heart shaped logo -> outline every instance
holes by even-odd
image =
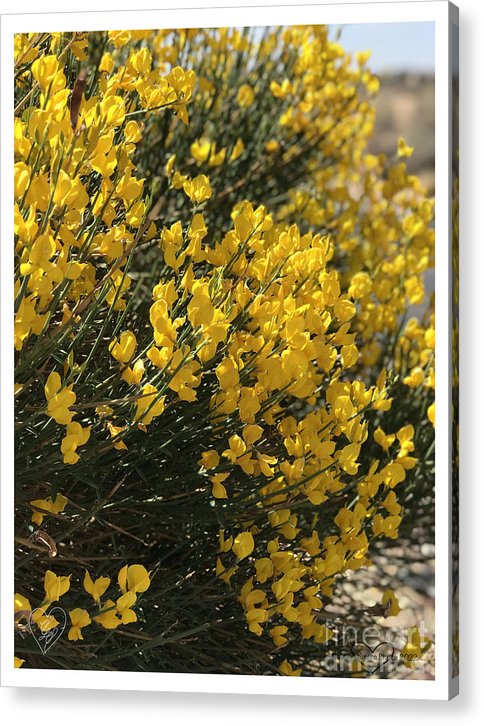
[[[29,628],[32,635],[44,655],[59,639],[64,631],[67,624],[67,613],[60,607],[57,606],[46,612],[43,608],[36,608],[30,613],[29,622]],[[44,620],[45,624],[49,624],[49,619],[57,624],[47,630],[41,630],[37,624],[35,618],[35,613],[39,613],[39,619],[41,615]]]
[[[386,642],[380,643],[372,649],[364,643],[355,643],[352,650],[353,654],[369,673],[372,674],[383,667],[386,663],[392,659],[394,654],[394,648],[390,643]]]

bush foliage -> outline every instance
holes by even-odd
[[[15,395],[16,665],[33,668],[324,675],[323,657],[345,655],[334,647],[332,622],[370,624],[377,614],[396,615],[397,596],[388,588],[373,614],[341,591],[346,572],[369,568],[375,553],[387,551],[387,544],[433,540],[434,354],[433,300],[424,283],[434,255],[433,202],[403,162],[412,150],[400,138],[393,160],[367,153],[379,80],[368,68],[368,53],[349,56],[321,25],[289,28],[177,30],[18,35],[15,46]],[[51,604],[68,612],[67,633],[42,655],[26,623],[43,636],[60,623]]]

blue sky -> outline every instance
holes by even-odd
[[[428,22],[402,22],[398,23],[372,23],[350,24],[330,27],[334,38],[339,27],[341,31],[340,43],[345,50],[353,52],[360,50],[371,50],[372,54],[370,58],[369,65],[373,71],[378,73],[403,71],[434,72],[434,23]]]

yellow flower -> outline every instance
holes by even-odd
[[[124,134],[125,138],[128,143],[136,143],[142,139],[142,132],[140,127],[138,123],[134,120],[130,120],[124,127]]]
[[[255,420],[255,414],[259,412],[261,407],[259,397],[255,389],[247,387],[243,387],[241,390],[241,397],[239,401],[239,415],[241,420],[245,423],[253,424]]]
[[[136,75],[145,76],[151,71],[152,57],[150,52],[147,48],[143,48],[136,52],[132,52],[128,60],[128,69]]]
[[[372,289],[372,282],[371,278],[368,273],[362,272],[358,272],[353,275],[351,279],[351,283],[348,290],[348,294],[355,299],[359,299],[364,297],[370,294]]]
[[[222,390],[228,390],[238,384],[239,380],[239,373],[237,367],[232,359],[228,358],[224,358],[218,365],[215,370],[220,386]]]
[[[16,656],[14,656],[14,668],[20,668],[22,665],[26,661]]]
[[[112,438],[118,437],[122,432],[126,430],[126,427],[120,426],[116,426],[110,422],[107,422],[106,425],[110,434]],[[114,444],[114,448],[118,450],[127,450],[127,446],[120,437],[118,438]]]
[[[228,499],[227,491],[223,483],[229,476],[231,472],[223,471],[210,477],[210,481],[212,482],[212,496],[216,499]]]
[[[293,669],[289,662],[286,659],[280,664],[279,671],[282,675],[289,676],[301,676],[302,668],[297,669]]]
[[[334,307],[334,312],[337,318],[342,322],[346,322],[354,317],[356,312],[356,308],[354,304],[349,299],[342,297],[337,302]]]
[[[219,465],[220,459],[219,454],[214,450],[210,450],[202,452],[200,461],[198,463],[208,470],[215,468]]]
[[[100,599],[106,591],[110,583],[110,577],[100,577],[93,581],[91,577],[89,572],[85,569],[85,574],[83,582],[83,586],[87,593],[91,595],[96,603],[100,605]]]
[[[225,450],[222,454],[222,456],[228,459],[232,463],[236,462],[237,458],[241,457],[245,452],[247,447],[245,443],[241,437],[235,434],[230,437],[229,442],[229,448]]]
[[[291,94],[292,89],[290,81],[286,78],[281,84],[274,80],[270,82],[270,89],[275,98],[285,98],[290,92]]]
[[[71,423],[74,414],[69,408],[76,402],[76,395],[72,390],[72,384],[63,388],[60,376],[57,372],[51,372],[44,387],[46,399],[48,403],[47,410],[48,415],[52,417],[57,423],[65,425]]]
[[[270,139],[272,140],[267,141],[265,145],[265,148],[268,153],[274,153],[278,151],[280,147],[280,146],[279,142],[275,139]]]
[[[385,518],[378,514],[373,518],[372,527],[374,533],[376,537],[383,535],[392,539],[396,539],[398,534],[398,528],[401,522],[401,517],[397,515],[391,515]]]
[[[371,50],[367,50],[365,51],[361,51],[356,53],[355,56],[357,60],[357,61],[360,66],[365,65],[371,56]]]
[[[140,359],[135,362],[134,367],[127,367],[123,370],[122,374],[122,378],[130,385],[137,385],[140,383],[145,371],[145,367],[143,361]]]
[[[100,112],[101,116],[104,121],[106,128],[111,128],[123,125],[125,117],[125,107],[123,99],[120,96],[112,95],[104,97],[100,104]]]
[[[207,326],[212,322],[215,312],[210,296],[207,283],[199,281],[194,283],[192,291],[192,297],[188,305],[188,318],[193,326]]]
[[[83,427],[77,422],[72,422],[67,425],[66,431],[66,435],[61,442],[61,452],[62,452],[65,464],[76,464],[80,457],[76,452],[78,447],[84,445],[89,440],[91,427]]]
[[[273,563],[269,557],[265,557],[260,559],[255,563],[256,573],[256,580],[260,583],[264,583],[271,578],[274,572],[274,567]]]
[[[155,417],[161,415],[164,411],[165,396],[160,396],[157,388],[151,384],[146,384],[141,391],[141,396],[137,401],[134,421],[139,421],[145,425],[149,425]]]
[[[169,368],[174,372],[168,384],[169,388],[177,393],[180,399],[186,401],[194,401],[196,398],[196,392],[192,389],[197,386],[200,380],[195,374],[199,368],[199,364],[195,361],[188,361],[183,365],[181,365],[183,358],[183,351],[179,348],[174,354]]]
[[[399,515],[402,510],[402,506],[398,502],[395,492],[392,490],[387,494],[386,498],[382,502],[382,506],[387,510],[389,514],[395,515]]]
[[[69,612],[69,615],[72,625],[68,633],[68,639],[74,641],[79,640],[83,640],[81,629],[91,623],[91,618],[86,610],[80,608],[76,608]]]
[[[30,170],[28,166],[23,162],[17,162],[14,166],[14,195],[16,200],[22,198],[28,187],[30,183]]]
[[[381,427],[378,427],[374,433],[374,438],[377,443],[383,448],[386,453],[388,453],[390,447],[395,440],[395,434],[391,434],[389,435],[385,434]]]
[[[397,155],[400,159],[400,157],[409,157],[413,154],[414,148],[407,145],[403,137],[399,137],[398,141],[397,150]]]
[[[398,484],[405,480],[406,476],[405,470],[401,463],[393,462],[384,467],[381,471],[381,475],[385,483],[392,489]]]
[[[136,337],[132,331],[127,330],[121,333],[119,341],[116,339],[111,342],[109,348],[110,353],[119,363],[128,363],[135,353],[137,345]]]
[[[118,626],[122,624],[122,620],[117,617],[116,610],[117,610],[116,605],[112,600],[108,599],[102,606],[101,612],[92,619],[97,622],[105,628],[109,630],[117,628]]]
[[[423,282],[421,278],[415,275],[405,280],[404,285],[406,295],[409,303],[413,305],[417,305],[421,304],[424,300],[425,294],[425,290]]]
[[[29,503],[34,509],[31,519],[31,521],[39,526],[41,525],[45,516],[45,513],[35,511],[36,506],[40,509],[45,510],[53,514],[58,514],[63,511],[68,501],[66,497],[59,493],[58,493],[54,501],[49,497],[45,499],[34,500]]]
[[[243,85],[239,87],[237,94],[237,101],[238,105],[242,108],[247,108],[251,106],[254,102],[255,96],[254,92],[251,86],[247,84],[243,84]]]
[[[285,635],[288,631],[288,626],[273,626],[269,631],[272,638],[275,646],[277,647],[287,644],[288,640]]]
[[[243,153],[245,149],[245,146],[242,139],[238,137],[230,155],[229,159],[231,163],[232,162],[238,159]]]
[[[14,613],[25,611],[23,612],[29,612],[32,610],[30,602],[27,598],[18,593],[15,593],[14,598]]]
[[[219,473],[211,477],[212,487],[212,496],[217,499],[227,499],[228,495],[225,487],[222,483],[229,475],[228,471],[227,472]]]
[[[209,178],[205,175],[201,174],[193,179],[187,179],[183,184],[183,188],[186,194],[191,200],[197,204],[200,204],[212,196],[212,192]]]
[[[252,533],[248,531],[237,534],[235,538],[232,548],[238,559],[243,559],[251,554],[254,548],[254,539]]]
[[[435,347],[435,329],[431,328],[430,328],[425,331],[425,342],[428,347],[432,349],[436,348]]]
[[[136,595],[134,592],[128,591],[119,598],[116,603],[117,611],[121,617],[122,623],[127,624],[137,621],[137,616],[134,610],[131,609],[133,604],[136,602]]]
[[[254,424],[249,424],[244,427],[243,432],[243,438],[247,446],[251,446],[260,439],[263,433],[263,430],[261,426]]]
[[[118,583],[123,595],[128,591],[133,593],[144,592],[148,589],[151,583],[150,574],[143,565],[135,564],[130,566],[126,565],[119,571],[118,578]]]
[[[422,657],[429,649],[433,642],[427,637],[422,638],[418,627],[414,626],[408,629],[407,641],[400,654],[400,659],[407,668],[414,669],[420,664]]]
[[[208,162],[210,166],[218,166],[222,164],[225,159],[226,150],[223,148],[216,152],[216,146],[215,142],[211,142],[209,139],[203,138],[191,144],[190,150],[194,159],[200,164]]]
[[[388,589],[383,593],[382,600],[382,604],[387,606],[386,617],[396,616],[400,613],[400,609],[397,597],[396,596],[392,589]]]
[[[315,556],[321,552],[321,543],[318,535],[316,531],[313,531],[310,538],[301,538],[301,545],[311,556]]]
[[[54,55],[46,55],[39,58],[32,63],[31,70],[33,77],[38,83],[43,93],[46,93],[49,87],[54,80],[59,71],[59,63],[58,58]]]
[[[359,355],[358,349],[356,345],[351,345],[347,346],[343,346],[341,349],[341,356],[342,364],[344,369],[348,368],[352,366],[357,362]]]
[[[360,452],[360,444],[354,443],[346,446],[338,452],[338,460],[341,467],[347,474],[353,475],[357,473],[359,466],[356,462]]]
[[[425,373],[420,366],[414,367],[409,375],[403,378],[403,383],[408,386],[414,388],[419,386],[424,381],[425,377]]]
[[[56,601],[70,589],[70,579],[71,575],[67,576],[56,576],[54,572],[47,570],[44,579],[44,587],[47,601],[51,603]]]
[[[268,611],[261,607],[254,607],[247,610],[246,615],[246,620],[248,625],[248,629],[255,634],[259,636],[262,635],[263,630],[260,624],[268,621]]]
[[[120,48],[128,44],[131,38],[131,31],[116,30],[108,31],[108,34],[110,42],[113,43],[116,48]]]

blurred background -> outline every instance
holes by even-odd
[[[340,42],[347,52],[371,50],[369,66],[380,78],[381,88],[376,100],[377,115],[375,133],[369,147],[372,153],[384,152],[390,156],[394,155],[396,138],[401,135],[414,150],[413,156],[407,160],[410,171],[418,175],[430,194],[434,193],[434,146],[435,97],[434,82],[435,60],[434,22],[401,22],[397,23],[376,23],[349,24],[331,27],[332,37]]]

